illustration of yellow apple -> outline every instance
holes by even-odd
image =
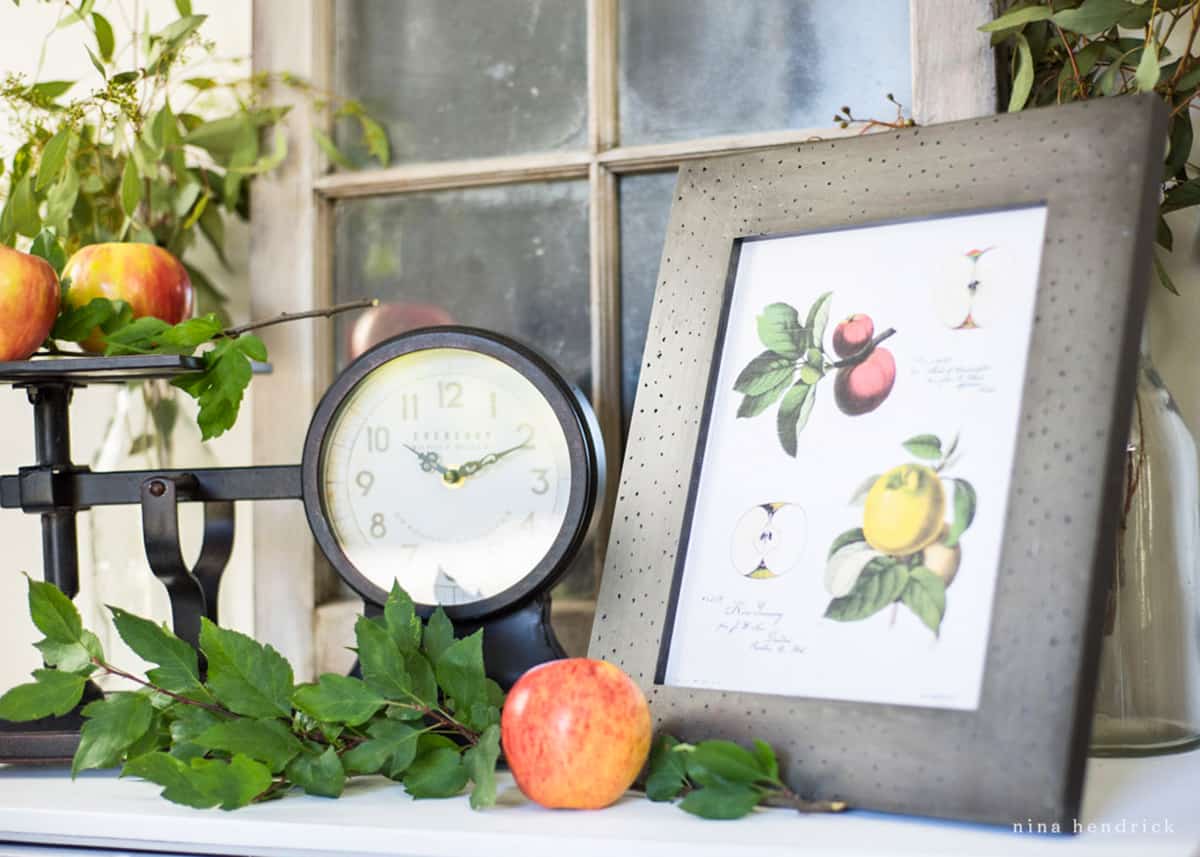
[[[931,467],[921,464],[909,463],[892,468],[877,479],[867,495],[863,516],[863,531],[866,541],[879,552],[895,556],[906,556],[917,552],[934,542],[942,531],[946,507],[946,491],[938,474]]]
[[[922,564],[940,578],[945,586],[949,586],[954,579],[961,564],[962,552],[960,543],[949,547],[945,543],[948,532],[944,527],[936,541],[925,547],[922,558]]]
[[[800,563],[806,542],[807,520],[804,509],[795,503],[771,502],[754,506],[741,516],[734,529],[731,548],[732,564],[739,574],[750,579],[769,579],[788,573]]]

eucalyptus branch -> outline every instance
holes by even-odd
[[[1074,74],[1074,78],[1079,94],[1086,97],[1087,93],[1086,86],[1081,76],[1074,52],[1062,28],[1055,22],[1054,27],[1065,49]]]
[[[246,324],[225,329],[218,336],[222,338],[234,339],[241,335],[250,331],[288,322],[309,318],[328,317],[348,311],[378,306],[379,299],[363,299],[344,303],[324,308],[299,312],[284,312],[273,318],[251,322]]]

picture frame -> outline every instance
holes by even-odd
[[[854,807],[1002,824],[1040,822],[1070,831],[1081,800],[1104,605],[1117,530],[1118,500],[1151,263],[1166,115],[1156,98],[1138,95],[845,139],[823,140],[689,163],[680,169],[641,369],[589,653],[624,668],[646,693],[657,728],[684,739],[768,740],[781,754],[785,779],[804,796],[844,800]],[[936,547],[959,551],[953,586],[931,580]],[[846,314],[876,315],[873,332],[837,325]],[[976,303],[956,322],[955,276]],[[747,546],[735,547],[740,517],[757,509]],[[854,373],[846,355],[874,354],[871,372]],[[849,609],[844,602],[873,573],[871,593]],[[866,506],[854,507],[848,486],[865,478]],[[769,568],[764,533],[774,558],[789,568]],[[798,488],[777,497],[791,471]],[[772,369],[768,353],[788,358]]]

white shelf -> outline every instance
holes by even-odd
[[[232,812],[190,810],[159,799],[156,786],[135,780],[119,780],[110,772],[92,772],[72,783],[62,770],[0,768],[0,842],[194,854],[294,855],[520,855],[524,857],[633,857],[644,854],[696,857],[774,857],[778,855],[953,855],[957,857],[1033,857],[1037,855],[1121,855],[1193,857],[1200,849],[1200,756],[1200,752],[1148,759],[1091,761],[1082,824],[1097,824],[1096,830],[1073,837],[1021,834],[983,826],[853,811],[835,816],[801,816],[785,810],[768,810],[736,823],[704,821],[632,794],[608,810],[593,812],[546,811],[525,801],[505,774],[500,780],[500,805],[483,813],[470,810],[465,798],[413,802],[398,785],[377,779],[353,783],[340,801],[296,796]],[[62,854],[59,850],[0,844],[0,855]],[[1130,833],[1130,824],[1156,823],[1170,826],[1171,832]]]

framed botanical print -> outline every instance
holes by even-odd
[[[683,737],[765,738],[784,748],[792,788],[864,807],[994,822],[1067,822],[1079,808],[1105,586],[1113,551],[1116,500],[1145,295],[1164,119],[1154,99],[1116,99],[847,140],[816,142],[696,163],[681,170],[647,341],[590,654],[619,663],[645,688],[658,724]]]

